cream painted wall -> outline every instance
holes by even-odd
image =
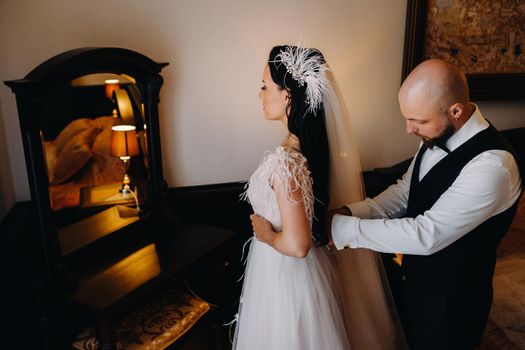
[[[0,0],[0,80],[19,79],[41,62],[65,50],[87,46],[114,46],[132,49],[159,61],[171,62],[163,72],[165,83],[161,93],[160,112],[164,175],[170,186],[193,185],[246,180],[257,165],[264,151],[274,148],[285,134],[279,124],[264,121],[257,96],[264,62],[271,46],[282,43],[295,43],[302,38],[305,43],[322,50],[335,73],[353,118],[363,169],[391,165],[412,155],[417,144],[417,139],[405,135],[403,122],[397,103],[397,92],[400,82],[406,0],[221,0],[159,0],[155,1],[133,0],[122,1],[94,0],[88,2],[81,0],[24,0],[16,1]],[[15,200],[29,199],[28,186],[14,95],[3,85],[0,89],[0,218]],[[525,101],[483,103],[496,126],[507,128],[525,125]]]

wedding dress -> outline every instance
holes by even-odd
[[[240,350],[260,350],[283,349],[291,350],[350,349],[343,317],[342,290],[335,259],[324,246],[318,247],[313,244],[305,258],[296,258],[283,255],[268,245],[253,238],[251,241],[245,274],[233,347]],[[313,198],[311,178],[304,156],[297,152],[278,147],[274,152],[268,153],[250,179],[246,193],[255,213],[270,221],[276,231],[281,231],[281,220],[275,193],[270,184],[277,179],[291,188],[298,186],[302,189],[304,202],[310,221],[313,215]]]
[[[294,258],[283,255],[268,245],[252,237],[245,273],[233,345],[236,350],[276,349],[295,350],[332,350],[341,349],[364,350],[397,350],[408,349],[380,257],[378,253],[365,249],[346,249],[331,255],[325,246],[316,246],[314,241],[306,258]],[[331,71],[326,71],[326,78],[330,83],[323,99],[327,133],[330,151],[330,199],[329,208],[338,208],[349,203],[363,199],[364,194],[359,157],[347,108]],[[298,185],[302,190],[304,204],[311,224],[313,218],[313,203],[312,182],[305,158],[301,153],[278,147],[275,151],[267,154],[250,178],[246,195],[255,213],[270,221],[275,231],[281,231],[281,222],[276,197],[270,183],[277,179],[293,190]]]

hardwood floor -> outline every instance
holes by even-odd
[[[520,294],[514,297],[508,298],[508,288],[513,288],[517,291],[525,289],[525,280],[521,281],[514,275],[499,275],[502,273],[497,264],[493,285],[494,285],[494,299],[499,301],[493,303],[490,317],[480,346],[477,350],[508,350],[521,349],[525,348],[525,343],[516,344],[516,339],[520,338],[525,342],[525,305],[520,298]],[[499,246],[497,251],[498,261],[503,264],[504,261],[508,267],[509,261],[514,261],[518,263],[520,259],[514,259],[525,252],[525,196],[522,196],[517,212],[512,224]],[[501,317],[502,314],[508,314],[512,312],[514,318],[509,326],[508,320]],[[505,286],[500,284],[502,280],[506,282]],[[509,308],[503,312],[501,307]],[[515,339],[510,339],[509,334]]]

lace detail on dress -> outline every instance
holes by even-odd
[[[280,146],[273,152],[267,152],[256,171],[252,175],[246,185],[246,190],[241,196],[241,198],[250,202],[255,212],[270,221],[275,227],[280,228],[281,222],[276,201],[275,194],[272,184],[279,182],[283,185],[290,201],[297,203],[302,202],[293,199],[291,193],[300,188],[303,195],[302,201],[305,207],[307,216],[311,225],[313,220],[314,208],[313,181],[309,170],[307,164],[306,158],[299,152],[288,150]]]

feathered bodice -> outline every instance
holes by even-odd
[[[276,231],[280,231],[282,228],[280,215],[276,197],[273,187],[278,181],[288,194],[288,199],[296,204],[297,201],[291,198],[290,194],[298,188],[301,188],[303,195],[302,201],[303,201],[306,209],[306,213],[311,225],[313,217],[314,199],[312,185],[312,178],[308,168],[306,158],[299,152],[287,149],[280,146],[273,152],[267,152],[259,166],[249,179],[244,197],[248,199],[255,213],[263,217],[270,222]]]

